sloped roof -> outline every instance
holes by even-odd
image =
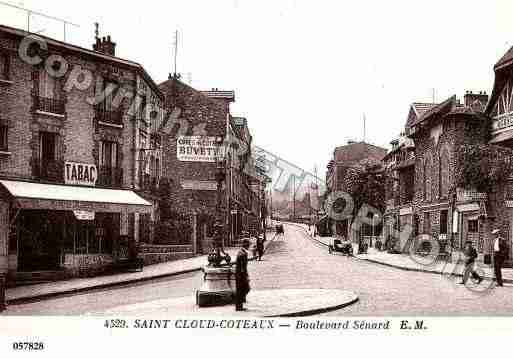
[[[510,64],[513,60],[513,47],[511,47],[499,60],[494,66],[494,70],[496,70],[501,67],[504,67]]]
[[[436,114],[438,114],[444,111],[448,112],[452,110],[456,103],[456,95],[454,95],[437,105],[424,112],[422,116],[420,116],[417,120],[412,123],[412,127],[423,122],[427,120],[432,116]]]
[[[374,161],[381,161],[384,156],[386,155],[387,151],[385,148],[382,148],[362,141],[335,148],[334,155],[335,163],[341,163],[345,165],[350,166],[358,163],[365,159],[370,159]]]

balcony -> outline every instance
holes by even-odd
[[[65,101],[61,100],[36,96],[35,101],[36,110],[38,111],[55,114],[60,115],[64,115],[65,111]]]
[[[157,191],[158,187],[158,179],[157,177],[153,177],[148,174],[144,174],[141,176],[140,183],[140,187],[142,191],[153,192]]]
[[[469,189],[457,188],[456,195],[458,203],[459,202],[466,202],[475,201],[486,200],[487,198],[487,193],[479,192],[478,192],[474,189]]]
[[[45,160],[37,160],[33,167],[33,174],[35,178],[43,181],[63,183],[64,181],[64,161],[60,160]]]
[[[107,110],[101,107],[96,107],[95,112],[95,119],[97,124],[118,127],[123,127],[123,115],[121,110]]]
[[[107,187],[121,187],[123,182],[123,172],[122,168],[116,167],[112,167],[100,166],[99,171],[97,185]]]

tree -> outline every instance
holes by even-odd
[[[371,165],[367,166],[347,168],[345,179],[345,191],[351,196],[354,205],[352,214],[351,225],[364,205],[372,206],[381,213],[383,213],[385,209],[385,191],[386,177],[379,165]]]

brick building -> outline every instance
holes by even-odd
[[[159,217],[153,191],[158,185],[161,169],[161,147],[156,131],[162,118],[163,95],[141,64],[115,57],[116,44],[109,38],[97,38],[91,50],[12,28],[0,26],[0,179],[1,204],[0,272],[7,272],[11,280],[34,277],[34,273],[51,278],[94,274],[106,270],[117,260],[128,256],[148,223]]]
[[[170,79],[158,86],[166,97],[166,107],[179,114],[178,118],[166,125],[163,132],[164,154],[163,176],[169,179],[171,201],[176,212],[185,213],[193,219],[193,241],[196,252],[206,251],[210,246],[213,233],[213,225],[216,217],[217,191],[216,173],[219,159],[214,157],[220,143],[236,142],[237,146],[229,146],[221,165],[225,173],[221,192],[220,213],[226,228],[231,230],[225,240],[225,245],[232,245],[237,238],[254,225],[253,217],[256,193],[252,187],[252,178],[246,169],[254,167],[251,156],[252,137],[249,132],[246,119],[232,116],[230,112],[230,104],[235,101],[234,91],[222,91],[215,89],[208,91],[199,91],[185,84],[175,77],[170,75]]]

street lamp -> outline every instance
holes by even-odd
[[[225,147],[223,146],[224,138],[219,136],[215,138],[215,144],[216,148],[215,157],[215,176],[217,184],[216,193],[215,223],[213,227],[213,242],[212,247],[207,257],[208,265],[203,267],[204,279],[202,286],[196,293],[196,304],[201,307],[232,304],[235,296],[235,289],[233,283],[234,274],[231,265],[231,258],[224,250],[224,225],[223,217],[221,212],[222,184],[225,179],[226,175]]]
[[[214,232],[213,237],[213,245],[208,257],[209,266],[220,267],[223,261],[229,265],[231,260],[230,256],[224,251],[224,230],[223,217],[221,211],[222,189],[222,184],[226,177],[226,164],[223,144],[224,138],[218,135],[215,140],[217,151],[215,155],[216,171],[215,176],[217,184],[216,191],[216,198],[215,221],[213,228]]]

